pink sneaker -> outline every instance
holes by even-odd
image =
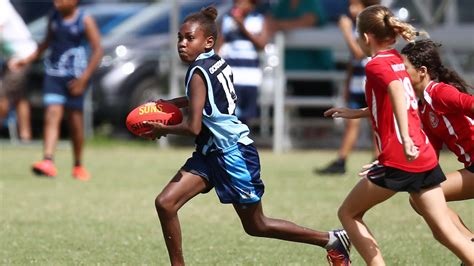
[[[55,166],[53,162],[50,160],[44,160],[37,162],[32,165],[32,170],[35,174],[40,175],[44,175],[49,177],[53,177],[57,175],[57,171]]]
[[[73,169],[72,174],[73,178],[78,179],[76,180],[86,181],[90,179],[91,177],[91,176],[86,169],[82,166],[75,166]]]

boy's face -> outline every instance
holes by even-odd
[[[77,5],[78,4],[78,0],[54,0],[54,5],[57,10],[62,13],[67,13],[72,11]]]
[[[206,37],[203,30],[199,27],[199,23],[191,21],[189,21],[182,24],[178,33],[178,38],[177,47],[179,56],[182,61],[190,63],[194,61],[200,54],[205,52],[213,47],[214,43],[214,38],[211,36]]]

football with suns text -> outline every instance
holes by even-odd
[[[181,112],[179,108],[173,104],[168,102],[162,101],[157,102],[151,102],[145,103],[137,107],[131,111],[128,115],[126,119],[126,126],[129,131],[134,134],[138,136],[141,134],[150,130],[151,126],[143,123],[144,121],[159,122],[166,125],[175,125],[181,123],[183,117]]]

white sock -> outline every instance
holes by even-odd
[[[325,249],[329,250],[330,249],[334,248],[333,245],[337,242],[337,238],[335,236],[333,231],[329,231],[328,234],[329,234],[329,238],[328,243],[325,245]]]

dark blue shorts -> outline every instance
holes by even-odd
[[[86,92],[79,96],[73,96],[69,93],[68,84],[75,77],[59,77],[46,75],[43,83],[43,103],[47,106],[56,104],[63,105],[67,108],[82,111],[84,103],[84,96]]]
[[[260,177],[260,164],[258,152],[252,144],[248,145],[244,145],[239,143],[233,148],[224,152],[212,152],[206,155],[195,151],[181,169],[202,177],[208,181],[215,189],[221,203],[245,204],[259,202],[264,192],[264,185]]]
[[[348,106],[348,108],[354,109],[358,109],[367,107],[365,96],[365,94],[363,93],[352,93],[352,91],[349,95]]]

